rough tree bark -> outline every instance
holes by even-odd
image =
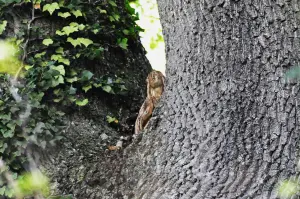
[[[151,159],[151,163],[145,165],[144,171],[147,171],[144,178],[140,179],[137,188],[137,198],[276,198],[276,183],[296,173],[296,166],[299,147],[299,85],[286,83],[284,76],[287,69],[299,64],[299,1],[271,1],[267,0],[251,1],[244,0],[240,1],[227,0],[215,1],[202,0],[198,1],[158,1],[167,48],[167,86],[163,102],[163,107],[159,114],[164,117],[156,129],[150,133],[148,139],[143,140],[144,160]]]
[[[84,161],[78,160],[82,163],[69,165],[61,161],[55,165],[59,192],[72,193],[78,198],[159,198],[163,199],[190,198],[276,198],[276,184],[281,180],[297,174],[297,161],[299,146],[299,85],[287,83],[284,78],[286,70],[299,63],[300,51],[299,29],[300,25],[299,12],[300,2],[295,0],[281,0],[277,1],[263,0],[221,0],[217,1],[203,0],[196,1],[184,0],[159,0],[159,7],[166,44],[167,58],[167,86],[163,97],[150,122],[149,129],[124,150],[117,152],[111,152],[88,156],[86,153],[83,158],[89,159],[89,167],[84,167]],[[76,180],[69,172],[75,172]],[[91,143],[85,142],[88,149]],[[74,143],[82,142],[78,138]]]

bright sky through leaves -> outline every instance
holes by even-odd
[[[165,45],[162,36],[162,30],[159,18],[159,15],[156,0],[140,0],[130,5],[139,13],[140,19],[137,23],[146,31],[141,33],[140,34],[142,43],[145,48],[147,52],[147,57],[151,64],[153,69],[161,71],[165,74],[165,66],[166,62],[165,55]]]

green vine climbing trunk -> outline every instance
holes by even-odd
[[[141,28],[134,23],[138,18],[128,2],[111,0],[105,1],[17,1],[0,1],[0,37],[5,40],[7,44],[17,46],[18,51],[14,55],[14,59],[18,58],[21,62],[10,64],[5,60],[0,60],[0,71],[7,74],[0,75],[1,90],[0,101],[0,126],[2,134],[0,138],[0,153],[11,170],[17,175],[23,171],[27,161],[24,155],[28,145],[38,150],[51,151],[56,154],[54,163],[41,157],[44,166],[39,165],[46,170],[54,182],[59,182],[57,192],[70,186],[74,187],[68,193],[76,195],[74,190],[85,181],[90,168],[96,160],[100,161],[105,159],[107,147],[116,143],[120,136],[130,136],[133,132],[134,121],[145,94],[145,82],[146,76],[151,69],[148,61],[145,57],[145,51],[140,43],[138,34]],[[16,102],[10,91],[12,78],[19,79],[18,83],[13,86],[22,99],[21,103]],[[29,112],[25,122],[20,121],[20,116],[25,111]],[[8,65],[17,66],[19,73],[10,69]],[[64,170],[65,166],[72,169]]]

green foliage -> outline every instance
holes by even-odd
[[[7,21],[5,20],[1,23],[0,24],[0,36],[2,34],[6,27],[7,23]]]
[[[163,37],[161,33],[157,33],[156,38],[155,37],[151,37],[150,48],[150,49],[154,50],[153,49],[157,48],[160,42],[164,42],[164,41]]]
[[[296,181],[292,180],[286,180],[281,182],[278,188],[278,194],[279,198],[290,198],[295,195],[299,192],[299,185]]]
[[[42,43],[47,46],[50,46],[48,45],[53,44],[53,40],[51,39],[44,39]]]
[[[23,5],[32,4],[33,7],[42,5],[42,14],[52,20],[62,20],[62,27],[55,31],[56,35],[50,35],[39,27],[32,26],[28,27],[28,23],[32,16],[24,19],[17,36],[8,42],[0,43],[0,100],[0,155],[8,166],[7,170],[14,171],[15,177],[23,171],[22,166],[27,160],[24,154],[29,143],[42,148],[46,148],[62,138],[61,133],[64,127],[63,118],[65,112],[59,111],[55,107],[62,108],[68,106],[84,106],[88,104],[89,100],[85,94],[93,89],[98,89],[111,94],[124,94],[127,90],[123,79],[113,74],[102,76],[97,76],[91,72],[86,64],[90,60],[102,61],[103,57],[103,51],[108,48],[129,49],[128,41],[136,39],[141,28],[134,22],[139,18],[127,1],[125,2],[126,12],[120,10],[114,0],[84,4],[77,0],[53,2],[53,1],[6,0],[0,2],[0,12],[4,14],[13,3],[27,2]],[[34,176],[25,174],[18,179],[19,189],[25,194],[29,195],[38,189],[46,188],[47,180],[40,176],[40,184],[33,184]],[[13,196],[14,190],[4,182],[0,181],[0,195]],[[21,83],[15,88],[11,87],[11,81],[15,75],[21,76]],[[0,23],[0,34],[5,34],[4,30],[7,25],[7,21],[3,19]],[[35,46],[25,46],[27,40],[39,41],[35,44],[29,43]],[[26,57],[21,63],[16,57]],[[117,123],[117,119],[112,117],[109,121]],[[16,100],[13,92],[19,95],[20,99]],[[69,196],[57,196],[57,198],[73,198]],[[19,51],[19,46],[30,49]],[[31,35],[27,35],[28,30],[31,30]],[[23,71],[19,74],[18,70]]]
[[[34,196],[34,194],[38,192],[42,194],[44,196],[49,196],[49,181],[47,177],[38,171],[32,171],[34,172],[24,174],[17,179],[17,190],[19,191],[18,195],[23,196]]]
[[[128,39],[126,38],[124,38],[120,39],[122,38],[118,39],[118,45],[122,48],[126,50],[127,50],[128,43],[127,45],[127,43]]]
[[[85,100],[76,100],[76,105],[80,106],[84,106],[88,103],[88,99],[83,99]]]
[[[81,46],[82,43],[85,47],[88,47],[91,43],[92,45],[93,41],[89,39],[85,38],[80,38],[74,39],[70,37],[68,37],[67,41],[70,42],[75,48],[78,44],[78,46]]]
[[[59,30],[56,31],[56,34],[61,35],[59,36],[66,35],[68,36],[72,33],[77,32],[84,29],[85,27],[85,25],[76,23],[77,22],[71,22],[69,26],[62,27],[64,28],[61,31]]]
[[[0,83],[2,90],[2,94],[0,98],[1,105],[0,106],[0,126],[2,137],[0,140],[0,156],[5,157],[4,161],[15,168],[21,168],[17,160],[24,162],[23,153],[27,146],[28,141],[40,147],[45,148],[47,144],[54,144],[54,141],[60,139],[57,133],[60,131],[62,123],[62,117],[64,113],[58,111],[53,107],[48,107],[41,103],[45,93],[44,91],[37,92],[33,92],[35,88],[35,84],[27,84],[27,87],[21,86],[19,88],[19,92],[24,96],[26,95],[29,100],[28,104],[20,103],[16,102],[11,93],[11,89],[8,83],[10,79],[10,75],[0,75]],[[30,112],[35,113],[30,115],[30,118],[23,118],[26,112]],[[16,162],[16,165],[11,163]]]
[[[108,3],[114,7],[117,7],[116,3],[112,0],[108,0]]]
[[[72,10],[71,12],[76,18],[82,16],[83,16],[81,11],[79,10]]]
[[[154,69],[161,70],[165,69],[165,46],[162,33],[162,28],[160,22],[158,10],[157,6],[157,2],[154,0],[135,0],[130,2],[130,5],[134,7],[138,12],[141,19],[137,22],[141,27],[145,29],[144,32],[141,32],[140,35],[142,39],[142,43],[146,50],[148,55],[147,56],[150,62]],[[126,35],[126,32],[123,33]]]
[[[44,13],[46,11],[47,11],[51,14],[49,15],[52,15],[54,11],[60,8],[57,2],[55,2],[53,3],[44,5],[43,8]]]
[[[68,12],[63,12],[65,13],[59,12],[58,15],[59,16],[63,18],[66,18],[71,16],[72,15]]]
[[[118,123],[118,121],[115,117],[107,116],[106,116],[108,124],[109,123]]]

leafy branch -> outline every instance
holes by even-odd
[[[44,149],[62,139],[61,131],[65,128],[64,117],[65,113],[58,110],[53,104],[65,108],[71,105],[84,106],[88,104],[89,100],[86,94],[93,89],[99,89],[113,95],[126,94],[127,90],[124,79],[113,74],[98,76],[91,72],[88,66],[83,68],[82,63],[92,60],[99,62],[103,59],[103,51],[109,48],[116,48],[125,52],[130,48],[130,41],[135,40],[141,30],[135,22],[138,18],[126,0],[125,3],[126,11],[120,11],[119,6],[114,0],[102,1],[97,1],[92,4],[88,3],[71,3],[66,4],[42,0],[38,2],[33,0],[11,0],[6,3],[0,2],[0,14],[12,16],[15,37],[11,38],[9,43],[22,49],[20,60],[15,57],[0,61],[0,68],[5,65],[5,74],[0,74],[0,154],[7,165],[7,169],[14,175],[20,175],[23,170],[22,165],[29,160],[24,153],[29,143]],[[54,35],[49,34],[42,28],[34,25],[37,19],[43,17],[56,20],[60,17],[61,27],[55,31]],[[23,18],[14,10],[30,7],[30,14],[25,24],[19,19]],[[0,181],[0,195],[10,195],[7,182]],[[0,22],[0,34],[6,35],[6,23],[10,23],[7,19]],[[18,67],[16,71],[10,70],[9,66]],[[36,9],[40,9],[41,15],[37,16]],[[119,121],[114,118],[110,118],[115,124]]]

